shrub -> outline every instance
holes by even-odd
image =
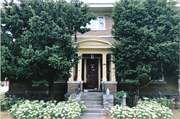
[[[118,91],[120,92],[116,92],[115,97],[115,98],[119,99],[122,104],[123,98],[123,97],[125,94],[128,98],[127,92],[123,91]]]
[[[56,104],[56,102],[55,100],[53,104],[51,101],[49,101],[45,103],[42,99],[40,102],[37,100],[33,101],[25,100],[22,104],[18,105],[17,104],[13,105],[11,109],[8,111],[10,111],[10,115],[14,117],[15,118],[22,119],[26,118],[27,119],[37,118],[46,119],[58,118],[59,119],[79,119],[79,118],[83,113],[85,109],[85,107],[82,103],[80,104],[79,105],[77,101],[70,100],[70,99],[66,102],[60,102]]]
[[[178,101],[177,106],[177,108],[180,109],[180,103]]]
[[[5,95],[1,95],[1,110],[7,110],[11,109],[14,104],[19,104],[23,102],[24,100],[25,99],[15,98],[11,98],[11,96],[7,97]]]
[[[161,118],[171,119],[173,114],[169,108],[164,106],[160,106],[162,105],[160,104],[155,101],[140,101],[142,100],[138,101],[138,103],[136,107],[130,108],[126,106],[120,106],[118,105],[111,107],[110,114],[110,118],[129,119],[163,119]]]
[[[173,97],[172,99],[168,99],[166,97],[162,98],[155,98],[157,99],[153,98],[155,99],[151,99],[159,103],[164,106],[169,107],[171,109],[173,109],[175,104],[175,99]]]

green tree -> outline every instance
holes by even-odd
[[[52,0],[48,0],[44,2],[40,0],[35,0],[27,1],[21,0],[21,3],[19,5],[15,4],[12,0],[9,4],[6,0],[3,5],[4,11],[2,11],[2,25],[1,23],[2,31],[2,56],[3,64],[1,68],[2,72],[2,76],[6,77],[13,82],[32,83],[32,85],[38,86],[40,83],[49,84],[49,89],[51,100],[54,100],[54,81],[61,80],[67,80],[70,76],[69,71],[73,65],[78,63],[78,61],[81,57],[74,55],[77,51],[77,47],[74,47],[75,43],[72,39],[71,36],[77,33],[77,32],[84,33],[90,30],[86,28],[81,28],[81,26],[85,26],[91,19],[95,19],[97,17],[93,14],[88,12],[88,7],[81,2],[77,0],[70,4],[65,1],[60,1],[55,2]],[[10,33],[8,36],[8,32]]]
[[[179,22],[180,16],[179,11],[176,10],[175,6],[178,2],[172,1],[167,2],[167,0],[143,1],[140,0],[136,1],[132,1],[122,0],[117,2],[115,6],[112,18],[114,22],[113,28],[112,29],[112,33],[115,39],[120,42],[114,44],[114,48],[111,48],[114,57],[113,61],[115,64],[115,69],[118,76],[122,78],[133,86],[133,102],[135,106],[138,99],[139,93],[139,88],[141,80],[147,79],[151,76],[151,80],[156,80],[168,71],[175,72],[177,76],[178,63],[179,49],[179,39],[178,41],[179,33]]]

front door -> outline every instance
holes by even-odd
[[[98,59],[87,59],[87,63],[86,70],[87,72],[86,77],[87,89],[91,89],[98,88]]]

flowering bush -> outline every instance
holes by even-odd
[[[166,97],[162,98],[155,98],[157,99],[153,98],[155,99],[151,99],[159,103],[164,106],[169,107],[171,109],[173,109],[175,104],[175,99],[173,97],[172,99],[168,99]]]
[[[136,107],[130,108],[125,106],[121,106],[117,105],[112,107],[110,111],[110,118],[125,119],[133,119],[131,118],[136,119],[163,119],[163,118],[167,119],[171,119],[173,114],[169,108],[164,106],[160,106],[162,105],[160,104],[155,101],[140,101],[142,100],[138,101],[138,103]]]
[[[18,104],[23,102],[24,100],[25,99],[15,98],[11,98],[11,96],[7,97],[5,95],[1,95],[1,110],[7,110],[11,109],[11,108],[14,104]]]
[[[11,109],[8,111],[10,111],[10,115],[14,117],[14,118],[21,119],[30,119],[34,118],[49,119],[55,118],[62,119],[79,119],[79,118],[83,113],[85,109],[85,107],[83,104],[83,102],[80,104],[79,105],[77,101],[70,100],[70,99],[66,102],[60,102],[56,104],[56,102],[55,100],[53,104],[51,101],[49,101],[45,103],[42,99],[40,102],[36,100],[37,101],[33,101],[25,100],[22,104],[18,105],[17,104],[13,105]]]

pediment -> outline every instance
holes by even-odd
[[[108,45],[110,44],[102,42],[96,41],[84,41],[86,42],[81,42],[80,45]]]
[[[110,46],[113,44],[107,40],[99,38],[86,38],[84,39],[78,39],[77,43],[81,46]]]

